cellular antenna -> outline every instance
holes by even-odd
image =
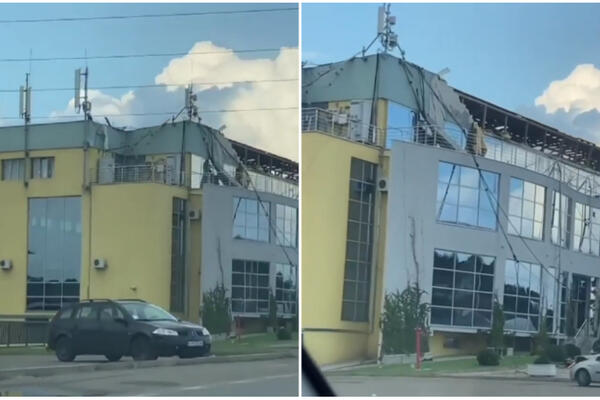
[[[81,72],[81,68],[75,69],[74,82],[74,107],[77,114],[83,109],[84,115],[85,120],[91,120],[91,110],[92,106],[90,101],[88,99],[88,83],[89,71],[87,66],[84,71],[85,72]],[[84,93],[82,98],[81,94],[81,79],[82,75],[84,78]]]
[[[189,121],[197,119],[199,122],[200,118],[198,116],[198,108],[195,103],[197,100],[197,95],[193,93],[193,87],[190,83],[185,90],[185,108],[187,112]]]
[[[396,23],[396,17],[391,15],[391,4],[387,3],[379,7],[378,12],[378,35],[382,44],[384,53],[388,53],[394,49],[398,46],[398,38],[397,34],[393,32],[392,28]]]

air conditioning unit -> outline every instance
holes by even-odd
[[[200,217],[201,213],[199,209],[194,209],[196,210],[190,210],[188,215],[190,220],[196,220],[200,219]]]
[[[348,114],[344,113],[338,113],[334,115],[334,119],[335,123],[342,125],[346,125],[348,122]]]
[[[0,261],[0,269],[5,270],[9,270],[12,268],[12,264],[11,260],[5,259],[1,260]]]
[[[387,178],[379,178],[377,182],[377,190],[381,192],[387,192],[388,190],[388,182]]]
[[[93,264],[95,269],[106,269],[107,267],[107,263],[105,259],[94,259]]]

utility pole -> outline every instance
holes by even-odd
[[[26,73],[26,78],[25,87],[21,86],[20,89],[20,98],[19,115],[24,121],[24,186],[28,188],[28,175],[29,153],[28,146],[29,127],[31,116],[31,88],[29,85],[29,79],[30,73]]]

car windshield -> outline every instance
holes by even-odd
[[[163,309],[157,306],[151,304],[143,303],[122,303],[122,306],[129,312],[133,319],[138,320],[154,321],[161,320],[177,321],[177,318],[172,315]]]

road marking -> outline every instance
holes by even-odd
[[[284,378],[297,377],[297,373],[294,373],[281,375],[269,376],[257,378],[252,378],[240,380],[222,382],[205,385],[192,386],[179,388],[173,388],[167,392],[161,393],[144,393],[136,396],[147,397],[160,396],[171,393],[179,391],[191,391],[200,390],[222,386],[242,384],[250,383],[254,383],[267,380],[278,379]]]

